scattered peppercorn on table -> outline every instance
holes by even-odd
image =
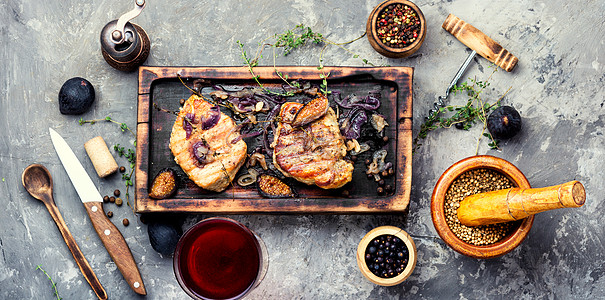
[[[268,255],[268,269],[260,283],[245,299],[375,299],[522,298],[605,299],[602,249],[605,230],[603,170],[605,158],[604,134],[605,27],[601,25],[605,3],[592,1],[588,8],[557,0],[541,3],[533,1],[414,1],[423,15],[426,34],[421,46],[407,58],[388,58],[375,51],[365,34],[369,15],[382,1],[274,1],[182,1],[149,1],[134,22],[147,33],[152,47],[144,66],[240,66],[246,73],[254,63],[279,70],[284,66],[321,66],[347,67],[398,66],[413,68],[413,109],[408,112],[414,118],[396,118],[383,127],[390,131],[401,122],[411,125],[414,138],[420,131],[426,116],[471,51],[441,26],[450,13],[475,26],[520,60],[512,73],[492,66],[487,59],[476,58],[459,81],[480,92],[481,110],[485,103],[514,107],[522,119],[521,128],[515,135],[493,144],[481,117],[468,131],[464,125],[427,131],[411,157],[412,175],[410,202],[406,212],[394,214],[238,214],[225,216],[240,222],[263,239]],[[179,235],[199,221],[217,214],[135,214],[133,210],[136,163],[135,135],[154,130],[137,123],[138,72],[122,72],[108,65],[101,54],[100,33],[106,24],[133,8],[133,1],[45,1],[17,0],[0,3],[1,26],[0,111],[0,191],[4,195],[0,221],[0,299],[96,299],[95,294],[84,278],[44,205],[30,196],[21,185],[21,172],[32,163],[43,164],[52,175],[55,202],[69,229],[110,299],[138,299],[101,243],[51,143],[47,128],[52,127],[67,141],[104,199],[103,208],[125,239],[141,273],[147,293],[146,299],[188,299],[174,275],[171,253]],[[449,166],[476,153],[504,158],[520,169],[533,187],[545,187],[576,180],[585,186],[587,202],[582,207],[557,209],[536,214],[530,231],[521,244],[501,257],[486,259],[470,258],[451,249],[439,236],[431,221],[431,195],[438,179]],[[368,231],[390,225],[408,233],[415,246],[415,268],[404,281],[390,288],[373,283],[362,274],[357,262],[357,247]],[[396,47],[420,38],[420,15],[397,5],[375,24],[384,42]],[[95,98],[88,110],[78,115],[61,114],[58,97],[62,84],[74,76],[85,79],[94,86]],[[452,230],[475,244],[489,243],[507,230],[500,225],[469,229],[456,222],[455,210],[464,192],[452,187],[446,212]],[[384,243],[394,244],[393,257],[368,249],[367,267],[377,268],[378,276],[399,273],[406,255],[398,240],[384,236]],[[99,178],[83,144],[100,135],[118,166],[118,172]],[[485,181],[490,190],[508,187],[507,179],[491,172],[477,171],[459,179],[473,181],[462,185],[467,190]],[[305,34],[307,42],[292,48],[285,57],[282,48],[267,47],[257,56],[257,46],[289,31],[292,43]],[[467,107],[469,87],[447,96],[444,119]],[[384,183],[376,181],[370,193],[397,193],[393,178],[402,178],[395,167]],[[364,163],[373,153],[357,154],[354,175],[368,181]],[[338,85],[327,72],[317,79],[317,91]],[[395,134],[375,144],[387,144],[400,149],[406,147]],[[340,198],[357,196],[359,187],[351,184],[338,192]],[[191,93],[185,87],[176,84],[163,91],[171,94]],[[173,124],[175,116],[157,109],[151,111]],[[373,78],[356,75],[355,80],[369,82],[367,90],[372,91]],[[331,93],[329,103],[339,117],[346,111],[337,109]],[[273,83],[287,90],[291,87],[281,79]],[[364,95],[342,101],[350,105]],[[182,78],[193,89],[193,78]],[[295,80],[284,73],[280,75],[290,83]],[[147,174],[151,183],[156,174]],[[389,151],[385,161],[393,159]]]

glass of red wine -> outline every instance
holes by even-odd
[[[262,240],[253,232],[242,224],[234,220],[220,217],[216,217],[200,221],[184,233],[180,239],[175,250],[173,262],[175,275],[180,285],[187,294],[194,299],[240,299],[254,289],[264,277],[268,266],[268,258],[266,248]]]

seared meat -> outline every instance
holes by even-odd
[[[272,145],[274,149],[273,160],[274,164],[285,176],[292,177],[299,181],[310,185],[314,184],[321,188],[332,189],[341,187],[352,180],[353,164],[343,159],[346,154],[346,146],[340,132],[336,116],[332,109],[328,108],[324,115],[301,127],[293,127],[292,123],[296,115],[303,105],[295,102],[287,102],[282,105],[280,112],[280,121],[277,126]],[[324,109],[323,105],[318,105],[318,109]]]
[[[228,116],[221,112],[217,112],[217,107],[193,94],[186,102],[179,113],[173,126],[169,146],[177,162],[188,176],[199,186],[205,189],[219,192],[226,189],[245,160],[247,148],[246,143],[240,139],[236,143],[232,143],[240,134],[235,122]],[[204,121],[210,119],[212,115],[217,113],[221,114],[217,124],[209,128]]]

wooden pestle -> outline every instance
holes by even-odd
[[[457,212],[459,221],[464,225],[469,226],[475,226],[499,223],[519,220],[540,212],[566,207],[581,207],[585,202],[586,196],[584,187],[579,181],[572,181],[559,185],[541,188],[531,188],[527,189],[515,188],[494,191],[471,195],[462,200]]]

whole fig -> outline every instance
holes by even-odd
[[[61,88],[58,96],[60,112],[63,114],[68,114],[75,115],[84,113],[91,107],[95,97],[95,91],[93,85],[86,79],[79,77],[75,77],[66,81]]]
[[[521,130],[522,124],[521,117],[517,110],[510,106],[501,106],[493,111],[489,116],[487,120],[487,127],[489,131],[494,139],[506,139],[510,138],[514,136]]]
[[[148,232],[150,243],[153,249],[164,256],[168,256],[172,255],[175,249],[179,239],[182,233],[180,228],[171,222],[166,222],[159,220],[153,220],[148,226]]]

